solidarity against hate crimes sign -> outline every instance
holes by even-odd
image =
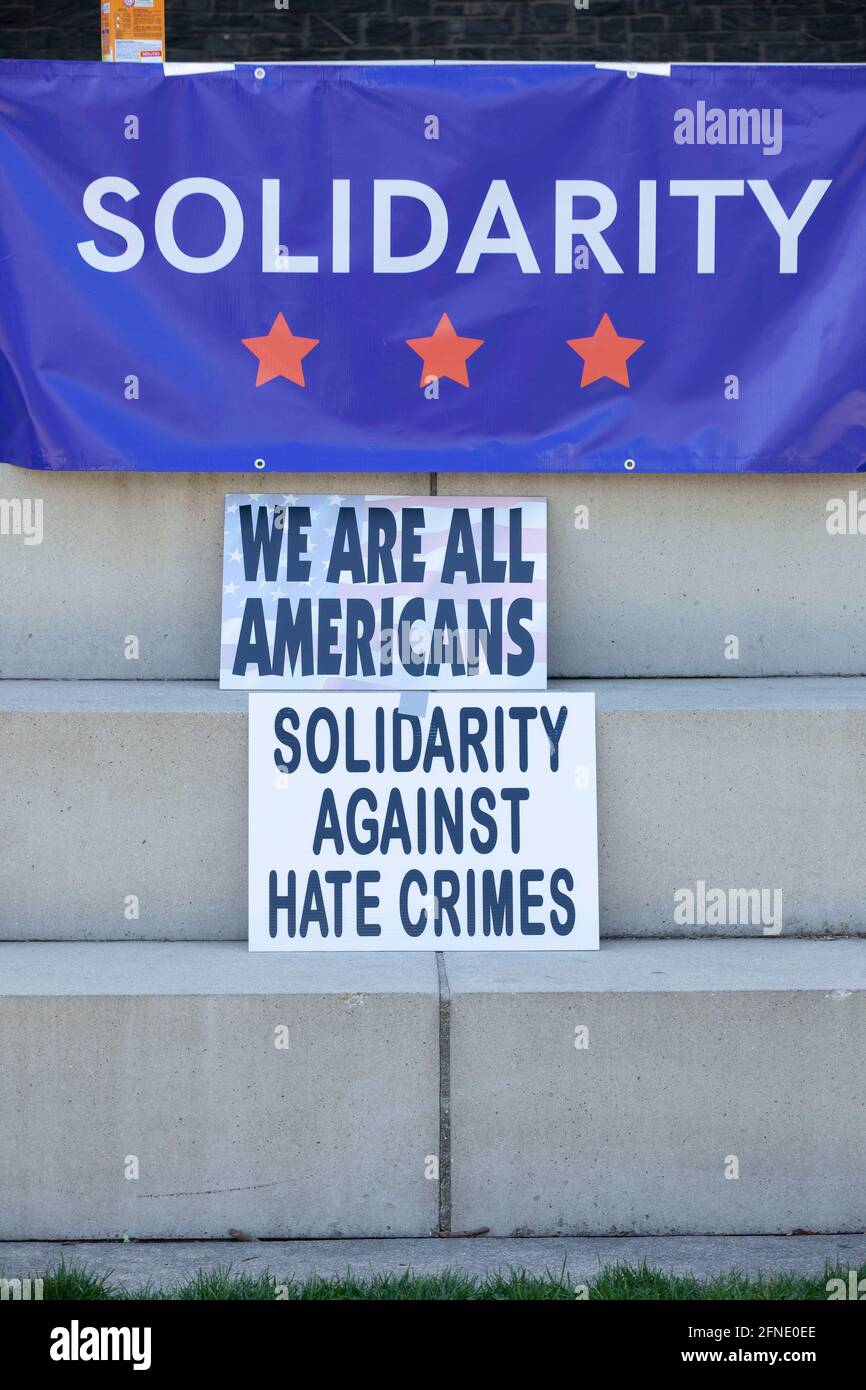
[[[594,698],[593,694],[441,696],[408,692],[378,695],[258,694],[250,697],[249,782],[249,949],[278,951],[598,949],[598,915]]]
[[[259,496],[229,494],[226,499],[220,683],[223,688],[272,689],[545,689],[546,680],[546,499],[417,497]]]

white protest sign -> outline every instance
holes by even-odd
[[[279,951],[454,950],[566,950],[598,948],[598,907],[594,698],[593,694],[430,695],[413,693],[352,696],[341,694],[254,695],[249,702],[249,949]]]
[[[253,496],[233,493],[226,498],[220,677],[221,688],[272,689],[544,689],[546,684],[546,500],[541,498]]]

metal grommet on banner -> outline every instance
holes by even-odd
[[[261,80],[266,76],[265,69],[261,67],[257,67],[254,72],[255,79]]]
[[[633,458],[629,458],[624,461],[624,467],[629,471],[633,470],[636,466],[636,462]]]
[[[627,76],[630,80],[636,78],[637,74],[636,70],[627,70]]]
[[[254,467],[258,470],[263,470],[266,466],[266,460],[259,458],[254,461]]]

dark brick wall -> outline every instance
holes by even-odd
[[[766,0],[762,5],[743,0],[704,4],[703,0],[590,0],[586,9],[576,9],[573,0],[288,0],[288,8],[276,8],[287,0],[168,0],[168,57],[177,60],[297,59],[358,61],[377,58],[448,58],[472,60],[568,60],[837,62],[866,60],[866,9],[860,0]],[[0,0],[0,56],[95,59],[99,57],[99,0]]]

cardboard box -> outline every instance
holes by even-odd
[[[100,0],[102,59],[109,62],[165,62],[165,0]]]

